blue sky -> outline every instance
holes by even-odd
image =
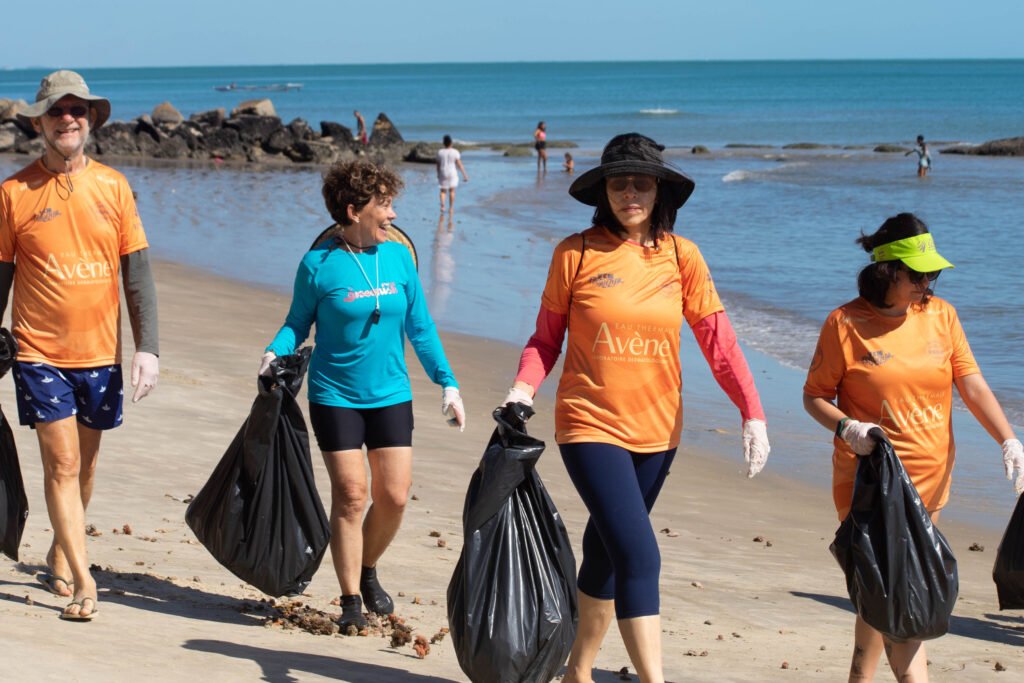
[[[12,0],[0,12],[5,30],[0,45],[0,67],[55,66],[83,67],[266,64],[614,60],[920,58],[1024,58],[1024,43],[1019,37],[1024,21],[1024,2],[1013,0],[865,0],[841,3],[836,0],[525,0],[387,0],[360,2],[320,0],[253,0],[234,2],[180,0],[164,3],[117,0],[89,3],[55,0],[38,4]]]

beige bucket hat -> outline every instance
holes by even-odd
[[[48,75],[41,80],[40,88],[36,95],[35,103],[18,113],[18,117],[27,122],[31,119],[40,117],[64,96],[72,95],[88,101],[97,114],[95,122],[91,126],[92,130],[98,129],[106,122],[110,115],[111,107],[109,100],[91,94],[85,80],[76,72],[68,70],[58,70]]]

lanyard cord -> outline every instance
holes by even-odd
[[[358,259],[355,255],[347,241],[342,236],[342,241],[345,245],[348,252],[362,273],[367,283],[373,289],[376,303],[375,308],[379,320],[379,294],[380,290],[379,281],[379,248],[375,254],[375,273],[377,284],[375,288],[369,279],[367,274]]]

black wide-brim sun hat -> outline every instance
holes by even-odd
[[[649,137],[636,133],[629,133],[616,136],[609,141],[602,152],[600,165],[581,174],[570,186],[569,194],[580,202],[595,207],[601,194],[605,192],[604,177],[640,174],[655,176],[660,179],[660,184],[666,184],[677,209],[685,203],[696,185],[690,177],[666,164],[662,152],[665,148]]]

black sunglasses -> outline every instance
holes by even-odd
[[[912,284],[920,284],[926,280],[929,282],[935,282],[938,278],[941,272],[942,271],[920,272],[908,269],[908,278]]]
[[[650,191],[656,187],[657,183],[657,178],[650,176],[611,176],[606,179],[607,188],[615,192],[624,192],[631,183],[638,193],[645,193]]]
[[[82,105],[73,105],[68,107],[64,107],[55,105],[48,109],[45,113],[49,116],[56,119],[63,118],[66,112],[71,114],[72,118],[81,118],[87,116],[90,107]]]

